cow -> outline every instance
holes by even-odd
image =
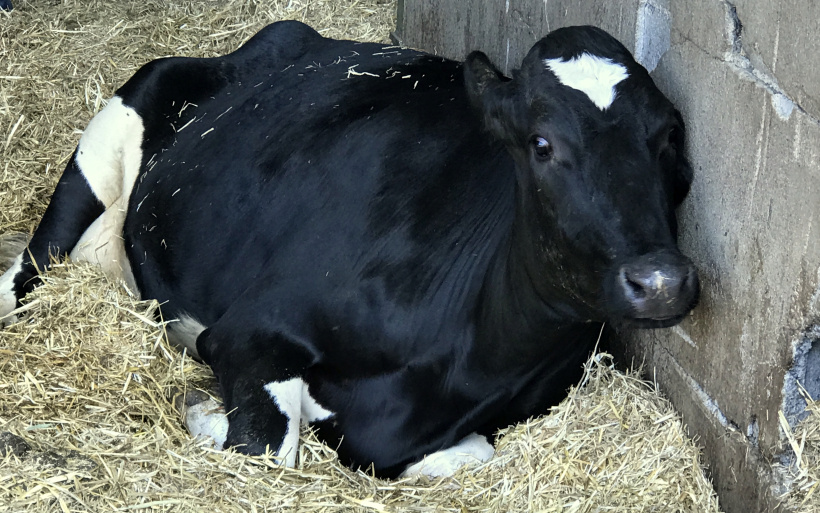
[[[38,283],[38,272],[55,256],[95,262],[145,297],[160,300],[170,339],[213,368],[225,408],[222,445],[248,454],[273,453],[288,466],[295,465],[300,422],[308,422],[350,467],[372,467],[377,476],[448,475],[469,459],[487,460],[494,451],[489,441],[496,430],[549,410],[577,380],[605,322],[619,328],[664,328],[680,322],[698,302],[699,282],[695,265],[678,250],[675,209],[688,194],[693,174],[684,154],[684,124],[680,114],[624,46],[601,29],[585,26],[556,29],[535,44],[510,78],[501,73],[482,52],[472,52],[463,63],[405,48],[324,38],[302,22],[283,21],[265,27],[237,51],[218,58],[162,58],[144,65],[88,124],[30,243],[0,280],[0,316],[8,325],[18,316],[21,298]]]

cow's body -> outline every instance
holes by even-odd
[[[133,284],[144,297],[160,299],[165,318],[180,319],[169,334],[211,365],[219,379],[230,421],[226,443],[259,453],[268,445],[293,464],[299,418],[314,422],[322,436],[351,464],[373,465],[382,475],[394,475],[423,456],[454,445],[474,431],[483,434],[547,410],[576,378],[605,321],[649,327],[676,323],[697,301],[697,279],[691,264],[676,252],[673,208],[686,193],[689,177],[681,156],[656,157],[668,178],[645,178],[633,146],[676,123],[674,111],[645,75],[618,95],[637,94],[625,108],[607,96],[562,86],[551,100],[568,108],[548,137],[570,149],[561,162],[588,191],[564,182],[554,184],[556,198],[569,198],[569,205],[534,198],[544,185],[524,172],[529,157],[516,153],[517,137],[493,116],[493,109],[506,109],[503,95],[494,101],[487,91],[509,87],[479,55],[466,65],[400,48],[325,39],[304,25],[292,22],[270,25],[234,54],[216,59],[163,59],[144,66],[89,125],[29,248],[41,263],[54,249],[98,262]],[[32,287],[33,267],[25,253],[0,281],[0,318]],[[591,40],[584,50],[622,63],[625,76],[641,71],[622,47],[601,32],[586,28],[563,43]],[[622,160],[635,159],[626,172],[583,176],[582,166],[623,168]],[[646,187],[644,206],[629,198],[629,187]],[[650,293],[667,295],[665,307],[651,299]],[[593,139],[587,136],[590,120],[600,124]],[[605,219],[614,204],[618,220]],[[591,225],[600,216],[603,228]]]

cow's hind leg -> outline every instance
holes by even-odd
[[[128,264],[123,260],[124,250],[117,249],[116,245],[122,246],[121,234],[128,198],[141,166],[143,127],[141,118],[132,108],[125,106],[119,97],[114,97],[105,108],[91,120],[58,183],[49,205],[27,249],[21,252],[10,269],[0,277],[0,324],[7,324],[15,320],[9,313],[19,306],[19,300],[37,284],[37,272],[47,267],[51,257],[63,257],[81,243],[75,254],[78,258],[98,263],[102,260],[117,258],[118,264],[107,269],[127,279],[131,271],[118,273],[121,265]]]

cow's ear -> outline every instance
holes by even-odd
[[[465,82],[470,99],[474,104],[478,105],[482,96],[487,89],[496,87],[502,83],[505,77],[494,65],[484,53],[479,51],[473,51],[468,55],[464,64]]]
[[[676,179],[674,195],[673,199],[675,207],[679,206],[682,203],[689,193],[693,177],[693,172],[691,166],[688,161],[682,154],[677,157],[676,168]]]
[[[483,117],[485,126],[495,137],[512,144],[515,140],[517,112],[516,90],[515,83],[503,75],[492,63],[484,53],[476,51],[469,54],[464,64],[464,71],[465,85],[471,104]]]
[[[693,178],[693,171],[687,159],[684,154],[685,150],[685,126],[684,121],[679,111],[675,110],[675,115],[677,119],[679,126],[674,135],[675,140],[673,142],[676,147],[676,154],[674,194],[673,200],[675,207],[679,206],[687,196],[689,192]]]

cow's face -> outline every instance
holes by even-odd
[[[696,304],[700,285],[695,268],[677,249],[675,208],[687,196],[692,170],[683,156],[684,128],[680,114],[655,86],[645,69],[613,38],[597,28],[554,32],[535,45],[512,81],[503,78],[482,53],[472,54],[465,64],[466,82],[472,101],[482,113],[489,131],[503,142],[517,163],[519,214],[516,226],[519,244],[538,294],[565,298],[582,317],[642,327],[667,327],[680,321]]]

